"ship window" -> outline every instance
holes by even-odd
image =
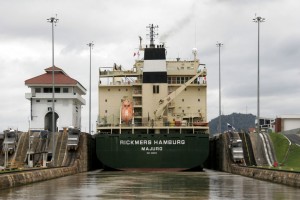
[[[110,89],[107,90],[110,91]]]
[[[105,99],[105,102],[107,102],[107,99]]]
[[[183,77],[181,77],[181,84],[184,84],[185,82],[185,78]]]
[[[121,91],[119,88],[118,91]]]
[[[175,84],[176,82],[176,77],[172,77],[172,82],[170,83]]]
[[[182,113],[184,113],[184,110],[182,110]]]
[[[63,93],[68,93],[69,92],[68,88],[63,88]]]
[[[198,91],[200,91],[200,88],[198,88]]]
[[[182,102],[184,102],[184,99],[182,99]]]
[[[180,82],[180,77],[177,77],[176,83],[179,84]]]
[[[40,102],[40,100],[36,100],[36,102]]]
[[[35,88],[35,93],[41,93],[41,88]]]
[[[198,99],[198,102],[200,102],[200,99]]]
[[[153,92],[154,94],[158,94],[159,92],[159,85],[153,85]]]
[[[107,110],[105,110],[105,113],[107,113]]]
[[[199,114],[200,113],[200,109],[198,109]]]
[[[193,77],[185,77],[185,82],[186,82],[192,78]]]

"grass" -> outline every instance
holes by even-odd
[[[277,160],[279,163],[283,163],[287,152],[289,148],[289,142],[286,137],[285,138],[282,134],[271,132],[273,133],[270,133],[271,140],[272,140],[276,156]]]
[[[300,171],[300,147],[292,143],[289,150],[289,142],[286,137],[279,133],[271,133],[270,136],[274,147],[277,160],[280,166],[275,169],[287,170],[296,171]]]
[[[285,163],[286,166],[296,167],[300,168],[300,147],[294,144],[292,144],[288,155],[287,158],[286,162]]]

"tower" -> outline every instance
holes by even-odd
[[[54,67],[54,71],[55,85],[54,89],[55,97],[54,101],[55,107],[54,115],[55,119],[55,131],[61,130],[65,127],[72,126],[81,129],[81,109],[82,105],[85,105],[85,100],[81,96],[86,94],[86,89],[76,80],[67,75],[63,70],[57,67]],[[30,129],[47,130],[52,131],[52,89],[52,75],[53,67],[45,68],[45,73],[27,80],[25,80],[25,85],[31,89],[31,92],[25,94],[26,99],[30,100],[30,123],[31,121]]]

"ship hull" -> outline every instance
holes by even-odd
[[[208,134],[138,134],[98,134],[96,137],[96,149],[97,157],[106,168],[121,170],[146,171],[180,171],[194,169],[202,169],[209,152],[209,141]]]

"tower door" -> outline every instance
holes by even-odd
[[[52,112],[48,112],[45,116],[45,124],[44,129],[46,130],[50,130],[48,131],[53,132],[52,127]],[[54,119],[55,131],[57,131],[57,120],[59,117],[57,113],[55,111],[54,113]]]

